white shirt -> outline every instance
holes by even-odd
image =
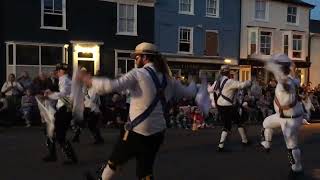
[[[92,112],[99,113],[100,111],[99,107],[100,105],[100,101],[99,97],[95,91],[94,88],[90,87],[92,88],[84,88],[84,93],[85,97],[84,106],[86,108],[90,108]]]
[[[225,84],[222,90],[222,94],[232,100],[233,100],[234,97],[236,92],[238,89],[242,89],[246,87],[250,86],[251,82],[249,81],[240,82],[232,79],[228,79]],[[226,100],[221,96],[220,96],[217,101],[217,105],[222,106],[231,106],[234,105],[230,102]],[[216,80],[212,86],[208,88],[208,92],[211,93],[215,92],[214,88],[217,82]],[[228,78],[226,76],[222,76],[224,77],[221,77],[220,86],[221,86],[224,80]],[[218,93],[217,91],[216,93]]]
[[[21,83],[15,82],[17,81],[11,82],[8,81],[4,83],[2,87],[1,92],[4,93],[9,87],[13,87],[13,88],[5,93],[6,96],[18,95],[20,90],[20,92],[23,92],[23,87],[19,84]]]
[[[56,107],[58,109],[64,106],[65,104],[61,100],[60,98],[66,97],[70,97],[71,89],[71,81],[68,76],[69,75],[66,75],[59,77],[59,92],[55,92],[49,95],[49,98],[53,100],[58,100]]]
[[[279,102],[281,106],[285,106],[293,103],[296,99],[296,82],[299,82],[295,80],[289,80],[287,81],[278,81],[278,83],[275,90],[275,95],[279,101]],[[301,115],[304,113],[303,108],[301,103],[297,103],[294,107],[283,111],[283,114],[288,117],[293,116]],[[276,112],[279,113],[279,108],[274,101],[274,107]],[[285,90],[284,88],[284,84],[290,85],[289,86],[289,91]]]
[[[120,92],[124,90],[129,90],[131,98],[130,105],[129,115],[131,120],[133,120],[139,115],[143,113],[148,107],[150,105],[156,94],[156,88],[152,79],[147,70],[143,68],[135,68],[129,72],[118,79],[112,80],[105,78],[104,79],[98,78],[94,78],[92,82],[92,87],[100,94],[106,93],[110,93],[115,91]],[[134,132],[147,136],[163,131],[166,127],[166,124],[162,108],[161,102],[159,101],[152,113],[141,123],[134,128],[133,129]],[[165,96],[167,101],[173,98],[180,98],[184,97],[193,98],[196,94],[197,91],[195,83],[192,82],[188,87],[184,86],[178,81],[174,79],[168,79],[167,86],[165,90]],[[143,67],[150,67],[155,70],[152,63],[148,63]],[[163,77],[161,73],[157,73],[160,82],[162,82]]]

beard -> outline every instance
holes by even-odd
[[[137,67],[138,68],[142,68],[144,66],[143,62],[140,61],[136,63]]]

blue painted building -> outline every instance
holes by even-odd
[[[222,64],[238,64],[240,40],[241,1],[229,0],[158,0],[155,6],[155,41],[162,53],[166,56],[170,66],[173,70],[173,74],[184,76],[190,73],[195,74],[204,72],[213,78]]]

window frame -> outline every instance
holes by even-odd
[[[282,34],[282,51],[284,54],[284,36],[287,35],[288,35],[289,48],[288,53],[288,57],[294,60],[303,60],[305,57],[306,51],[307,51],[305,46],[306,38],[306,34],[304,33],[295,32],[291,31],[284,31]],[[301,37],[302,44],[301,45],[301,58],[297,58],[293,57],[293,51],[294,53],[293,46],[293,36],[295,35],[300,35]]]
[[[117,3],[117,31],[116,35],[134,36],[138,36],[137,21],[138,21],[137,8],[137,4],[139,3],[135,2],[125,2],[121,1]],[[127,31],[128,29],[126,28],[126,32],[121,32],[120,29],[120,5],[124,5],[128,6],[129,5],[133,5],[134,17],[133,16],[134,20],[134,24],[133,26],[134,30],[133,32],[129,32]],[[128,19],[128,15],[126,18]]]
[[[45,21],[44,16],[46,14],[56,14],[54,13],[47,13],[43,11],[45,11],[44,6],[44,1],[46,0],[41,0],[41,24],[40,29],[44,29],[57,30],[67,30],[66,25],[66,0],[61,0],[62,2],[62,27],[50,26],[46,26],[44,22]],[[54,2],[55,1],[57,0],[53,0],[53,4]]]
[[[127,57],[119,56],[120,53],[123,53],[130,54],[134,51],[126,50],[119,50],[115,49],[115,72],[114,70],[115,77],[119,76],[119,75],[123,74],[122,75],[128,72],[128,68],[127,63],[128,65],[127,60],[128,62],[130,60],[134,62],[134,68],[136,67],[135,63],[135,59],[129,58],[131,57]],[[121,74],[118,72],[119,65],[118,67],[119,63],[118,61],[120,60],[122,61],[126,61],[126,72],[125,73],[121,73]]]
[[[299,25],[299,7],[297,6],[292,5],[288,5],[287,8],[286,17],[285,15],[286,19],[286,23],[290,25]],[[294,16],[294,14],[289,14],[288,10],[290,9],[288,8],[296,8],[296,12],[295,17],[296,17],[296,21],[295,23],[291,22],[288,22],[288,16]]]
[[[259,30],[258,28],[249,28],[248,31],[248,55],[257,54],[260,52],[259,48],[260,50],[259,37],[260,37]],[[255,40],[256,46],[255,53],[251,53],[251,38],[252,38],[251,34],[254,33],[256,34],[256,38]]]
[[[274,35],[273,31],[265,30],[266,29],[263,29],[259,30],[259,42],[258,40],[259,44],[259,48],[258,50],[260,51],[258,51],[261,55],[262,53],[261,50],[261,34],[262,32],[266,32],[271,33],[270,42],[270,54],[263,54],[264,55],[269,56],[273,54],[273,35]]]
[[[178,28],[178,53],[181,54],[193,54],[193,27],[189,27],[181,26]],[[180,38],[180,33],[181,29],[186,29],[190,30],[190,48],[189,52],[184,51],[180,51],[180,41],[181,43]]]
[[[190,11],[182,11],[181,8],[181,1],[183,0],[179,0],[178,9],[179,14],[190,15],[194,15],[194,0],[190,0]]]
[[[215,10],[216,8],[216,13],[215,14],[213,13],[208,12],[208,0],[206,0],[206,17],[217,18],[219,18],[220,14],[220,7],[219,9],[220,5],[220,0],[213,0],[211,1],[216,1],[216,5]]]
[[[46,65],[42,64],[41,49],[43,47],[57,47],[61,48],[62,57],[61,61],[64,63],[67,63],[68,61],[67,53],[68,49],[68,45],[66,44],[54,44],[42,43],[22,42],[6,42],[6,70],[7,76],[11,73],[17,74],[17,67],[38,67],[39,71],[38,73],[42,72],[42,69],[45,68],[53,68],[56,66],[54,65]],[[35,65],[17,64],[16,57],[17,59],[17,53],[16,49],[17,45],[33,46],[37,46],[38,50],[38,63],[39,64]],[[12,52],[13,62],[11,65],[9,62],[9,46],[11,46],[12,45],[13,50]],[[7,71],[10,67],[12,70],[12,72]]]
[[[291,51],[292,49],[291,55],[292,59],[299,60],[303,59],[304,51],[304,36],[301,34],[293,33],[292,36],[292,42],[291,40],[292,44],[292,48]],[[301,50],[295,50],[293,49],[294,45],[294,41],[299,39],[294,39],[294,36],[296,36],[294,35],[301,36]],[[300,58],[294,57],[293,54],[295,52],[299,52],[301,53]]]
[[[260,18],[257,18],[256,15],[257,8],[256,10],[257,5],[257,1],[259,0],[255,0],[254,3],[254,16],[253,14],[254,20],[259,21],[263,21],[268,22],[269,20],[269,1],[267,0],[265,0],[265,17],[264,19]]]

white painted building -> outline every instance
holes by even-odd
[[[310,73],[310,82],[312,82],[313,87],[318,86],[316,85],[320,84],[320,21],[315,20],[311,20],[310,23],[310,58],[311,62]]]
[[[298,73],[302,83],[306,82],[308,79],[308,69],[310,65],[308,61],[309,53],[309,25],[310,11],[314,6],[298,0],[247,0],[242,0],[241,31],[240,58],[240,79],[243,80],[251,79],[251,75],[266,82],[269,78],[269,73],[266,73],[263,68],[263,63],[254,59],[253,55],[259,54],[268,57],[275,53],[286,53],[296,64]]]

